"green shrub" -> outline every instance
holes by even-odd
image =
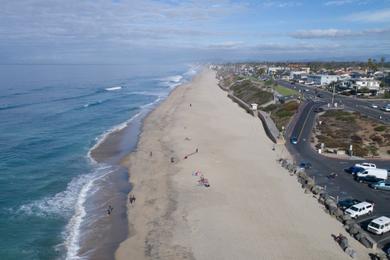
[[[274,104],[270,104],[272,105],[269,105],[263,109],[264,111],[269,112],[276,110],[278,107],[278,105]]]
[[[374,128],[374,130],[378,132],[382,132],[385,131],[387,127],[385,125],[381,125]]]
[[[382,144],[383,142],[383,140],[381,136],[379,135],[371,135],[370,138],[371,140],[379,144]]]
[[[361,145],[354,145],[353,148],[353,154],[360,157],[363,157],[368,155],[368,149]]]
[[[282,110],[278,110],[276,113],[277,116],[282,118],[285,117],[289,117],[293,115],[294,113],[290,111]]]
[[[289,102],[288,102],[284,104],[283,103],[283,108],[286,110],[290,111],[294,111],[294,112],[298,109],[299,105],[297,102],[293,101]]]

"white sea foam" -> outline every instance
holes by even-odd
[[[163,78],[162,80],[169,82],[173,82],[177,83],[181,81],[183,78],[183,76],[181,75],[174,75],[176,76],[171,76]]]
[[[94,182],[102,178],[111,173],[114,169],[112,166],[101,164],[90,173],[82,175],[73,179],[67,186],[66,190],[62,191],[51,197],[47,197],[22,206],[16,211],[20,214],[24,214],[30,216],[50,217],[51,216],[56,217],[60,216],[65,217],[71,217],[67,225],[63,234],[64,238],[64,243],[56,247],[66,249],[66,259],[78,259],[77,254],[80,247],[80,231],[81,225],[86,215],[84,204],[88,196],[91,196]]]
[[[120,90],[123,88],[120,86],[113,86],[115,87],[110,87],[104,89],[107,91],[115,91]]]
[[[65,238],[64,245],[66,249],[66,258],[64,258],[68,260],[80,259],[78,256],[78,252],[80,248],[80,236],[81,226],[84,219],[86,215],[85,205],[84,205],[90,192],[94,185],[95,181],[99,179],[104,177],[112,172],[112,170],[108,170],[109,166],[102,166],[98,168],[90,178],[86,181],[77,194],[79,195],[74,203],[74,213],[66,227],[64,234]]]
[[[89,177],[88,175],[81,175],[70,182],[65,190],[51,197],[46,197],[42,199],[31,202],[22,206],[16,211],[20,214],[35,216],[40,216],[44,217],[61,215],[65,216],[69,216],[71,213],[79,191],[84,184],[88,181]]]
[[[117,125],[106,131],[102,134],[99,136],[95,138],[96,142],[88,152],[87,155],[87,157],[92,164],[96,164],[97,163],[93,158],[90,153],[106,140],[107,137],[111,134],[119,131],[123,129],[136,118],[140,115],[142,111],[141,111],[139,112],[133,116],[128,120]]]
[[[103,103],[103,100],[99,100],[99,101],[88,103],[83,106],[85,108],[92,106],[98,105]]]
[[[161,92],[144,91],[136,91],[132,92],[127,93],[129,94],[140,95],[151,96],[155,96],[160,97],[165,96],[169,93],[159,91]]]
[[[172,89],[182,84],[184,79],[182,75],[174,75],[176,76],[172,76],[161,78],[160,81],[160,85],[170,87],[168,88]]]
[[[190,64],[189,67],[188,71],[183,74],[188,77],[192,77],[197,74],[202,67],[202,65],[192,64]]]
[[[79,184],[74,186],[79,188],[68,188],[64,193],[75,196],[67,201],[66,208],[73,209],[74,214],[71,218],[66,228],[65,233],[66,239],[64,245],[66,247],[67,251],[66,259],[80,259],[77,255],[80,248],[80,228],[86,215],[84,204],[87,198],[92,192],[95,181],[110,173],[110,170],[99,167],[93,175],[88,178],[82,176],[74,181],[74,182]],[[147,113],[155,105],[168,95],[168,92],[161,93],[143,91],[134,93],[142,95],[150,95],[157,96],[156,100],[140,107],[140,111],[128,120],[115,126],[96,138],[96,144],[88,151],[88,157],[95,166],[100,166],[91,156],[91,151],[98,147],[112,133],[119,131],[123,129],[136,118]],[[184,77],[180,75],[173,76],[163,79],[171,89],[181,84],[185,81]],[[184,74],[189,77],[194,75],[198,72],[192,68]],[[53,205],[56,200],[54,200],[47,205]],[[74,195],[78,193],[78,197]],[[72,183],[68,186],[72,186],[73,180]]]

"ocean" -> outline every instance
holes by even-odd
[[[143,118],[178,85],[190,80],[199,67],[185,64],[174,64],[164,65],[158,64],[145,66],[135,65],[0,65],[0,259],[88,259],[98,255],[103,259],[110,259],[119,242],[125,238],[127,229],[126,212],[127,193],[131,190],[127,171],[118,165],[120,159],[135,148]],[[104,155],[104,159],[95,160],[90,153],[113,136],[117,139],[114,143],[115,148]],[[114,208],[111,215],[107,215],[107,205]]]

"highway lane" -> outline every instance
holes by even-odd
[[[365,115],[380,121],[384,123],[390,123],[390,112],[381,111],[379,108],[372,108],[371,105],[374,104],[378,105],[380,107],[390,102],[385,100],[369,100],[359,99],[354,97],[335,94],[334,100],[339,106],[343,105],[347,108],[361,113]],[[292,84],[286,81],[278,80],[277,83],[283,86],[291,89],[295,89],[301,92],[306,98],[322,100],[326,102],[331,103],[332,97],[332,93],[321,89],[316,88],[312,86],[307,86],[300,84]],[[318,99],[317,95],[322,96]]]
[[[344,169],[360,161],[358,160],[337,159],[326,157],[317,153],[310,145],[310,139],[315,121],[316,114],[313,111],[316,107],[323,106],[325,102],[319,102],[309,101],[300,113],[294,125],[288,134],[298,137],[298,143],[295,145],[287,142],[286,146],[297,162],[304,161],[312,163],[312,168],[307,170],[307,173],[315,179],[316,184],[325,187],[329,194],[337,198],[343,199],[351,197],[361,200],[369,200],[375,203],[374,215],[370,218],[377,217],[384,215],[390,216],[390,192],[386,191],[376,191],[363,184],[354,181],[351,175],[345,172]],[[375,162],[379,168],[383,168],[390,169],[390,161],[368,160]],[[382,236],[373,236],[378,241],[385,239],[390,238],[390,234]],[[333,179],[327,177],[331,172],[338,173],[337,177]]]

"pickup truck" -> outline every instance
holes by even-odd
[[[355,164],[356,167],[360,167],[365,169],[369,169],[376,168],[376,165],[372,163],[364,162],[360,164]]]

